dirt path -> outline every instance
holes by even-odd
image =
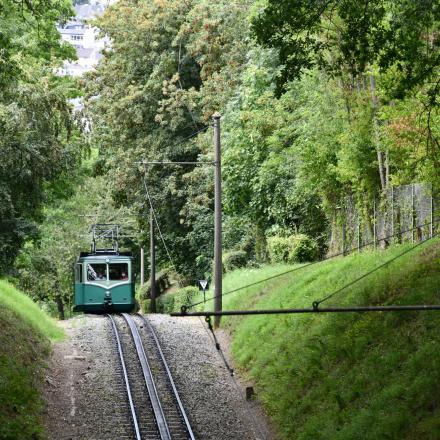
[[[126,398],[109,321],[103,316],[84,315],[62,323],[68,337],[62,342],[55,345],[46,380],[44,395],[46,401],[45,426],[51,440],[97,440],[104,439],[109,440],[132,439],[133,436]],[[154,315],[149,319],[158,334],[178,388],[186,408],[197,439],[210,440],[274,440],[274,434],[269,430],[257,403],[245,401],[244,382],[231,378],[216,350],[209,334],[201,320],[173,318],[163,315]],[[226,352],[228,341],[226,335],[222,335],[222,345]]]

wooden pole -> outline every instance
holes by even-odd
[[[214,295],[214,312],[222,312],[222,212],[221,189],[221,152],[220,129],[220,114],[217,113],[213,115],[214,135],[214,155],[215,167],[214,178],[215,182],[214,221]],[[220,323],[220,316],[215,316],[214,323],[214,327],[219,327]]]
[[[150,288],[151,286],[150,294],[150,312],[155,314],[156,310],[156,296],[155,265],[155,246],[154,223],[154,218],[153,211],[154,210],[150,209]]]

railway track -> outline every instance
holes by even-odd
[[[123,379],[125,385],[129,410],[132,422],[134,438],[138,440],[195,440],[193,432],[156,334],[147,319],[140,315],[130,315],[125,313],[121,315],[108,315],[112,326],[117,346]]]

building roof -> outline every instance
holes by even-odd
[[[61,28],[63,29],[59,29],[60,34],[65,35],[84,35],[86,29],[85,28],[77,29],[71,29]]]

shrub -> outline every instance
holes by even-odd
[[[267,239],[267,247],[269,255],[269,258],[272,263],[280,263],[288,261],[289,252],[291,244],[290,236],[285,237],[276,235]]]
[[[318,246],[317,242],[313,239],[304,234],[297,234],[292,236],[293,240],[293,245],[289,251],[288,260],[289,263],[305,262],[312,261],[316,259],[318,255]]]
[[[139,299],[138,301],[140,308],[141,312],[144,313],[149,313],[150,309],[150,299]]]
[[[162,313],[169,313],[175,311],[179,311],[183,305],[189,305],[193,302],[193,298],[199,293],[199,289],[194,286],[188,286],[178,290],[178,291],[174,293],[161,296],[158,300],[158,311]]]
[[[246,266],[248,260],[247,253],[242,250],[236,250],[238,251],[233,251],[225,253],[223,257],[223,267],[225,272],[231,271],[235,269],[241,268]]]
[[[156,276],[156,287],[158,296],[162,294],[165,290],[169,288],[171,284],[170,278],[170,274],[168,270],[164,270],[159,272]],[[151,288],[150,281],[147,281],[139,290],[139,296],[138,294],[140,300],[144,300],[150,298]]]
[[[298,263],[316,260],[318,253],[318,246],[316,241],[304,234],[294,234],[287,236],[280,236],[276,235],[268,238],[268,249],[270,261],[273,263],[280,263],[284,262],[293,263]]]

